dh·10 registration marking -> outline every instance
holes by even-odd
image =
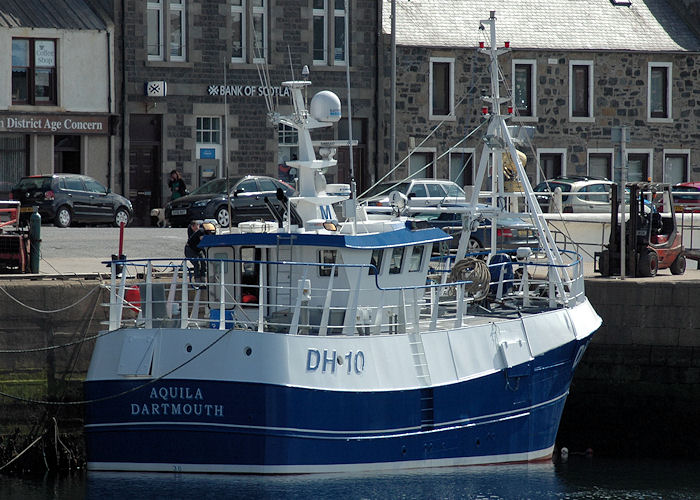
[[[351,350],[345,354],[344,357],[338,356],[335,350],[330,352],[325,348],[322,353],[317,349],[309,348],[307,354],[307,363],[306,367],[307,371],[316,371],[320,369],[323,374],[327,372],[336,373],[336,367],[347,363],[347,373],[350,374],[354,373],[359,375],[363,372],[365,363],[365,357],[363,351],[358,351],[354,354]]]

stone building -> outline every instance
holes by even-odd
[[[84,173],[109,186],[115,165],[113,133],[114,117],[113,57],[114,51],[113,26],[90,9],[85,0],[66,0],[60,4],[43,0],[4,0],[0,5],[0,125],[0,198],[6,199],[11,188],[21,176],[59,172]]]
[[[296,134],[290,129],[272,127],[265,95],[269,93],[274,110],[288,113],[291,102],[280,83],[294,78],[301,79],[303,67],[309,67],[309,99],[318,91],[328,89],[338,94],[343,105],[343,119],[336,130],[317,135],[319,139],[343,139],[348,137],[346,71],[348,63],[352,90],[352,136],[359,144],[353,151],[356,178],[360,185],[371,184],[370,165],[373,161],[376,136],[374,113],[379,6],[373,1],[351,0],[348,13],[342,0],[225,0],[91,0],[113,15],[117,29],[118,62],[115,79],[124,98],[118,105],[122,116],[119,147],[124,163],[124,175],[117,180],[134,204],[138,224],[147,224],[150,208],[163,206],[169,200],[168,173],[175,168],[182,173],[190,190],[215,177],[261,174],[286,177],[284,162],[296,154]],[[337,151],[338,171],[328,173],[329,181],[350,182],[349,154],[345,146]],[[344,46],[346,17],[351,25],[348,54]]]
[[[450,2],[450,9],[438,8],[441,2],[428,0],[396,1],[397,87],[397,163],[414,151],[393,176],[399,178],[421,171],[418,175],[450,178],[462,184],[471,184],[480,149],[480,135],[468,136],[483,120],[481,95],[489,88],[488,58],[477,50],[481,41],[489,47],[488,32],[479,30],[480,20],[489,18],[489,11],[495,9],[499,47],[510,44],[510,50],[501,57],[504,85],[514,90],[512,125],[533,125],[537,130],[531,144],[522,147],[528,158],[527,169],[532,183],[558,175],[587,174],[617,179],[615,156],[620,148],[610,137],[613,127],[627,127],[630,137],[625,146],[629,180],[649,179],[674,183],[700,179],[700,38],[665,0],[594,0],[583,2],[548,0]],[[382,20],[385,52],[390,50],[390,0],[383,1]],[[382,110],[377,128],[385,128],[389,122],[389,108]],[[390,144],[384,141],[378,145],[381,157],[387,163]],[[390,85],[386,76],[379,86],[388,100]]]

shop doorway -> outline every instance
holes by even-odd
[[[76,135],[56,135],[54,138],[54,172],[59,173],[66,173],[81,174],[81,169],[80,161],[81,155],[81,137]]]

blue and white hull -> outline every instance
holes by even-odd
[[[119,330],[100,339],[85,388],[89,400],[123,394],[88,406],[87,420],[88,468],[94,470],[163,471],[247,473],[298,473],[390,469],[532,461],[550,458],[573,372],[600,320],[586,301],[578,306],[503,322],[421,334],[427,367],[417,367],[411,361],[410,336],[401,335],[330,338],[233,331],[225,335],[217,330]],[[144,370],[147,363],[150,375],[110,377],[113,373]],[[143,344],[140,366],[134,366],[133,345]],[[153,380],[153,373],[164,374],[185,363],[172,374]],[[216,346],[192,358],[219,338]]]

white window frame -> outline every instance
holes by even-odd
[[[246,10],[247,0],[241,0],[241,5],[231,5],[231,16],[233,20],[236,16],[240,18],[241,27],[240,40],[236,40],[241,43],[241,57],[236,57],[231,54],[231,63],[245,63],[247,54],[247,21]],[[233,45],[231,45],[231,52],[233,48]]]
[[[410,157],[408,163],[408,176],[410,180],[419,179],[436,179],[437,173],[437,162],[436,158],[437,154],[437,148],[422,147],[420,148],[416,148],[411,151],[411,156],[416,153],[428,153],[432,154],[432,163],[433,173],[432,177],[418,177],[416,176],[410,177],[412,174],[411,170]],[[426,165],[422,165],[421,168],[425,166]]]
[[[167,0],[154,0],[147,2],[146,31],[146,47],[147,57],[149,61],[163,61],[165,57],[164,54],[164,29],[163,31],[164,23],[164,2]],[[158,11],[158,54],[148,54],[149,50],[148,43],[148,28],[149,30],[148,17],[149,11]]]
[[[262,16],[262,27],[263,31],[262,36],[262,57],[256,57],[259,48],[255,46],[255,33],[252,29],[252,60],[254,64],[259,64],[263,63],[267,60],[268,46],[268,29],[267,25],[268,21],[268,16],[267,12],[268,2],[267,0],[260,0],[262,4],[261,6],[253,5],[251,24],[251,28],[254,28],[255,24],[254,20],[256,16]]]
[[[517,113],[517,109],[514,102],[515,96],[513,91],[513,105],[514,115],[513,120],[521,122],[535,122],[538,120],[537,115],[537,96],[536,92],[537,88],[537,59],[514,59],[512,62],[512,76],[511,81],[513,90],[515,89],[515,75],[516,65],[529,65],[531,78],[530,91],[532,116],[522,116]]]
[[[456,116],[454,110],[455,106],[454,91],[454,79],[455,59],[446,57],[431,57],[429,65],[429,120],[437,120],[456,121]],[[438,115],[433,112],[433,96],[434,92],[433,85],[433,67],[434,63],[449,63],[449,81],[450,85],[449,92],[449,113],[446,115]]]
[[[184,62],[186,59],[186,25],[185,4],[186,0],[182,0],[179,2],[168,1],[168,32],[170,32],[170,18],[171,12],[179,12],[181,28],[180,43],[181,51],[181,55],[177,56],[170,55],[170,50],[168,50],[168,57],[170,61],[179,62]],[[170,41],[167,46],[170,47]]]
[[[690,178],[690,161],[691,149],[663,149],[662,176],[662,182],[666,183],[670,181],[667,179],[666,158],[668,155],[681,156],[681,155],[686,157],[685,173],[684,175],[685,181],[681,182],[688,182]]]
[[[610,159],[610,170],[605,177],[612,181],[614,178],[615,161],[614,148],[592,148],[587,150],[586,171],[587,175],[592,175],[590,171],[590,157],[592,154],[609,155]]]
[[[345,18],[350,14],[344,8],[340,9],[335,9],[335,0],[324,0],[323,9],[313,9],[311,24],[312,34],[314,29],[313,20],[314,17],[323,17],[323,21],[324,31],[323,35],[324,43],[324,60],[312,59],[312,65],[321,65],[344,66],[349,65],[349,53],[351,50],[351,43],[344,44],[343,49],[344,58],[341,60],[336,60],[335,31],[335,23],[337,18],[343,18],[343,30],[347,24],[349,33],[345,33],[345,39],[352,35],[352,30],[349,23],[345,22]],[[313,56],[313,41],[312,43],[312,58]]]
[[[627,156],[624,163],[623,168],[627,167],[629,155],[634,154],[646,154],[648,157],[648,164],[647,179],[642,179],[644,181],[650,178],[650,182],[654,182],[654,167],[653,169],[654,161],[654,148],[644,149],[632,149],[628,148],[626,151]],[[629,181],[629,175],[628,178]]]
[[[541,175],[540,160],[542,154],[560,154],[562,158],[561,175],[566,177],[567,173],[567,148],[538,148],[536,153],[537,157],[536,168],[536,180],[535,185],[547,179],[541,179]]]
[[[465,183],[469,180],[469,184],[464,184],[467,185],[473,185],[475,180],[476,172],[478,165],[476,165],[476,148],[453,148],[448,155],[448,170],[449,180],[453,180],[453,167],[452,162],[453,156],[471,155],[472,168],[472,172],[471,179],[464,179]],[[460,187],[464,188],[464,185]]]
[[[328,18],[327,14],[328,4],[328,0],[323,0],[323,8],[321,9],[314,8],[312,15],[312,34],[314,29],[314,19],[318,17],[322,18],[323,30],[323,59],[313,59],[312,65],[326,65],[328,58]],[[313,44],[313,38],[312,41],[312,58],[314,49]]]
[[[343,51],[344,58],[341,60],[337,60],[335,57],[335,52],[337,48],[334,42],[333,47],[334,48],[333,53],[332,61],[334,66],[346,66],[348,62],[348,56],[347,52],[349,51],[350,45],[349,43],[344,44]],[[348,14],[345,10],[345,8],[341,9],[336,9],[334,5],[333,12],[333,35],[335,41],[335,22],[337,18],[343,18],[344,32],[347,25],[349,31],[349,23],[345,23],[345,18]],[[344,33],[344,40],[346,40],[350,33]],[[348,49],[346,52],[346,46]]]
[[[673,123],[672,102],[672,63],[668,62],[648,62],[647,87],[647,122],[666,123]],[[651,81],[652,69],[655,68],[666,68],[667,83],[666,90],[666,101],[667,117],[651,117],[651,96],[652,88]]]
[[[569,60],[569,121],[574,122],[594,122],[595,118],[593,113],[594,99],[595,101],[593,84],[594,80],[594,66],[593,61],[587,60]],[[573,88],[574,79],[573,78],[573,66],[588,66],[588,116],[583,117],[577,116],[573,116],[573,105],[574,101]]]

